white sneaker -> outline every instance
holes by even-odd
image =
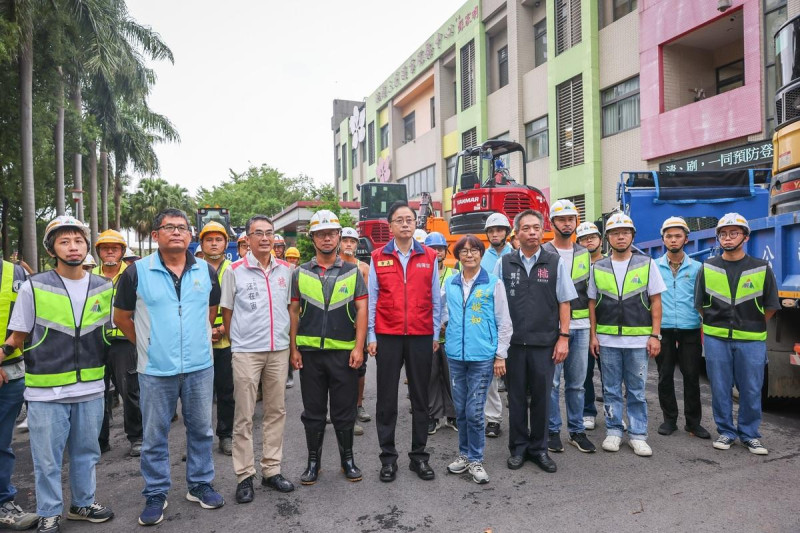
[[[610,452],[615,452],[619,451],[620,446],[621,442],[621,437],[615,436],[607,436],[603,442],[601,446],[603,450]]]
[[[472,476],[473,481],[478,484],[485,484],[489,482],[489,477],[483,467],[482,463],[478,462],[473,462],[469,464],[469,472]]]
[[[647,457],[652,456],[652,450],[645,440],[630,440],[627,442],[637,456]]]
[[[467,457],[463,455],[459,455],[454,461],[450,463],[447,467],[448,472],[455,474],[460,474],[466,471],[469,467],[470,463]]]
[[[20,430],[23,431],[27,431],[29,430],[27,417],[19,423],[16,427]]]
[[[584,416],[583,419],[584,426],[586,430],[591,430],[595,429],[595,417],[589,416]]]

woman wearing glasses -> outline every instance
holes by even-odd
[[[462,265],[461,274],[448,279],[443,288],[444,309],[442,322],[447,322],[445,338],[445,352],[448,358],[459,439],[459,456],[447,466],[450,473],[458,474],[469,471],[474,482],[481,484],[488,483],[489,477],[483,467],[485,441],[484,426],[484,408],[488,386],[491,382],[493,374],[499,377],[505,375],[505,360],[512,330],[506,295],[502,281],[479,266],[485,249],[483,243],[473,235],[466,235],[455,244],[454,253]]]

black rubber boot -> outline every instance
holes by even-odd
[[[321,455],[324,436],[324,432],[306,430],[306,436],[308,452],[308,462],[306,470],[302,474],[300,479],[303,485],[313,485],[317,480],[318,476],[321,471]]]
[[[345,430],[337,430],[336,433],[340,456],[342,469],[348,481],[357,482],[362,479],[362,474],[360,470],[354,463],[353,450],[353,445],[354,433],[353,428]]]

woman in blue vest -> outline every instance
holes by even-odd
[[[451,276],[445,283],[445,301],[443,322],[447,321],[445,349],[448,361],[459,436],[459,456],[447,466],[450,473],[459,474],[468,470],[474,482],[481,484],[488,483],[489,477],[483,467],[483,460],[485,441],[484,426],[484,409],[487,391],[493,375],[500,376],[505,375],[505,361],[512,331],[511,321],[505,291],[501,281],[480,267],[485,245],[474,235],[468,235],[457,241],[453,253],[461,262],[462,270],[459,275]]]

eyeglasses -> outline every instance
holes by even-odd
[[[333,230],[331,231],[318,231],[313,233],[312,236],[315,238],[319,238],[323,240],[328,238],[332,239],[339,235],[339,231]]]
[[[459,251],[459,256],[463,257],[472,256],[480,256],[480,249],[476,248],[464,248]]]
[[[250,236],[254,236],[259,239],[260,239],[266,236],[267,237],[273,237],[274,233],[274,231],[269,231],[255,230],[248,235]]]
[[[721,239],[729,238],[734,239],[738,238],[743,233],[740,231],[732,231],[728,232],[724,231],[722,231],[718,233],[718,237]]]
[[[162,230],[168,233],[173,233],[177,230],[180,233],[186,233],[189,231],[189,227],[185,225],[181,225],[165,224],[155,229],[158,230]]]
[[[392,221],[394,224],[403,225],[413,225],[415,221],[415,219],[411,217],[406,217],[408,218],[396,218]]]

